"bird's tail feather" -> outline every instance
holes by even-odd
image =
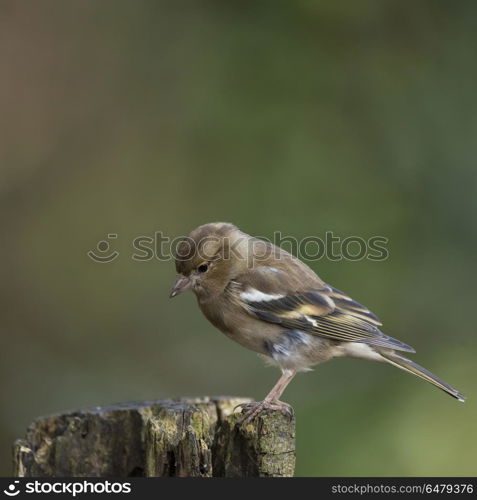
[[[448,394],[462,402],[465,400],[465,396],[431,372],[410,360],[399,355],[393,352],[379,352],[389,363],[417,376],[434,385]]]

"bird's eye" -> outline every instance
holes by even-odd
[[[208,264],[204,263],[204,264],[199,265],[197,269],[199,273],[205,273],[208,269]]]

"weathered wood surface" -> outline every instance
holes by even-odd
[[[79,410],[40,418],[31,424],[24,439],[17,440],[14,445],[14,475],[20,477],[128,477],[135,476],[158,477],[168,476],[179,477],[272,477],[293,475],[295,462],[295,418],[276,411],[266,411],[247,425],[236,425],[241,415],[238,409],[234,414],[233,410],[238,404],[251,400],[240,398],[194,398],[145,402],[137,402]]]

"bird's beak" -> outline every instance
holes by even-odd
[[[185,291],[189,289],[190,288],[192,283],[190,278],[184,276],[180,274],[177,278],[176,282],[170,294],[170,298],[172,298]]]

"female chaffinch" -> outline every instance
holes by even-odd
[[[282,370],[282,376],[262,402],[248,404],[242,422],[249,421],[266,408],[290,411],[290,406],[278,400],[297,372],[309,370],[312,366],[336,357],[352,357],[390,363],[431,383],[460,401],[464,401],[463,395],[438,377],[400,354],[404,352],[414,353],[415,349],[379,331],[381,323],[377,316],[342,292],[323,282],[307,265],[277,246],[244,233],[230,223],[208,223],[195,229],[177,246],[176,259],[177,281],[171,293],[171,298],[191,288],[196,295],[200,309],[210,322],[229,337],[241,345],[262,355]]]

